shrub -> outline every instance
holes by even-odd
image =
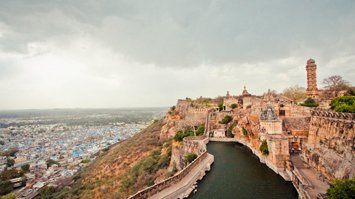
[[[190,129],[189,129],[185,131],[178,131],[174,137],[174,140],[180,142],[184,139],[183,138],[190,136],[193,136],[194,134],[194,132]]]
[[[90,162],[90,159],[84,159],[80,162],[86,164]]]
[[[231,108],[233,109],[237,108],[237,104],[231,104]]]
[[[203,135],[205,130],[205,128],[204,124],[202,125],[200,125],[197,130],[196,133],[197,136]]]
[[[47,167],[50,167],[55,164],[59,166],[60,166],[60,163],[54,160],[50,159],[49,159],[45,162],[47,163]]]
[[[233,120],[232,116],[228,115],[227,115],[221,120],[223,121],[218,122],[222,124],[227,124]]]
[[[337,112],[342,112],[355,113],[355,96],[344,96],[340,97],[337,97],[332,100],[330,104],[331,105],[331,109]]]
[[[21,168],[22,172],[27,173],[29,171],[30,167],[30,165],[29,164],[25,164],[21,166]]]
[[[248,136],[248,132],[243,126],[242,131],[242,132],[244,136]]]
[[[336,180],[332,183],[327,191],[327,194],[330,199],[350,199],[355,198],[355,178],[351,178],[353,179],[345,180]]]
[[[13,186],[11,182],[7,180],[5,181],[0,181],[0,195],[4,195],[9,193],[13,191]]]
[[[186,165],[187,165],[197,158],[197,155],[194,153],[187,153],[189,154],[185,155],[185,162],[184,160],[185,164]]]
[[[268,155],[269,154],[267,141],[265,140],[263,140],[259,148],[259,149],[262,153],[264,155]]]
[[[6,166],[9,167],[13,166],[15,162],[14,159],[8,158],[7,157]]]
[[[231,129],[228,129],[226,132],[226,137],[233,138],[234,137],[233,133]]]
[[[23,173],[21,173],[14,168],[12,169],[5,170],[1,172],[0,179],[4,181],[11,179],[16,178],[23,176]]]
[[[223,102],[220,102],[218,105],[219,111],[222,111],[223,110],[223,106],[224,106]]]
[[[305,103],[301,103],[301,106],[312,107],[318,107],[319,105],[315,100],[311,98],[307,98],[304,102]]]

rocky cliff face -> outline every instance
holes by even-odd
[[[329,111],[313,111],[311,119],[309,135],[307,144],[305,145],[303,157],[306,162],[317,170],[326,181],[331,181],[336,178],[339,179],[348,179],[355,176],[355,149],[354,124],[355,114],[336,113]]]

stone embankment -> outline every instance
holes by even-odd
[[[146,188],[129,197],[129,199],[163,198],[183,198],[188,197],[189,194],[195,189],[196,185],[195,185],[197,181],[202,179],[206,172],[210,170],[211,165],[214,161],[214,156],[205,152],[199,156],[192,162],[182,170],[173,176],[161,182]]]

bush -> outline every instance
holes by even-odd
[[[0,195],[4,195],[9,193],[13,191],[13,186],[11,182],[7,180],[5,181],[0,181]]]
[[[330,199],[350,199],[355,198],[355,178],[354,178],[350,180],[336,180],[332,183],[327,191],[327,194]]]
[[[268,155],[269,154],[267,141],[265,140],[263,140],[260,146],[259,150],[261,151],[263,155]]]
[[[231,138],[235,137],[234,136],[234,135],[231,129],[228,129],[226,132],[226,137]]]
[[[6,166],[9,167],[13,166],[15,162],[14,159],[8,158],[7,157]]]
[[[196,133],[197,136],[200,136],[204,134],[205,128],[204,124],[202,125],[200,125],[197,130]]]
[[[221,120],[223,121],[218,122],[222,124],[227,124],[233,120],[232,116],[228,115],[227,115]]]
[[[248,136],[248,132],[243,126],[242,131],[242,132],[244,136]]]
[[[355,113],[355,96],[344,96],[340,97],[337,97],[332,100],[330,104],[331,105],[331,109],[337,112],[342,112]]]
[[[45,162],[47,163],[47,167],[50,167],[55,164],[59,166],[60,166],[59,162],[56,161],[51,159],[49,159]]]
[[[193,136],[194,134],[194,132],[190,129],[189,129],[185,131],[178,131],[174,137],[174,140],[180,142],[184,139],[183,138],[190,136]]]
[[[222,103],[221,101],[218,105],[219,112],[220,111],[222,111],[224,107],[223,101]]]
[[[83,159],[81,162],[81,163],[86,164],[90,162],[90,159]]]
[[[319,105],[315,100],[311,98],[307,98],[304,102],[305,103],[301,103],[301,106],[312,107],[318,107]]]
[[[38,198],[41,199],[49,199],[53,198],[53,195],[55,192],[56,191],[54,187],[50,186],[47,186],[43,188],[39,191],[39,195]]]
[[[237,104],[231,104],[231,108],[233,109],[237,108]]]
[[[29,171],[30,167],[30,165],[29,164],[25,164],[21,166],[21,170],[25,173],[27,173]]]
[[[14,168],[12,169],[5,170],[1,172],[0,179],[4,181],[15,178],[22,177],[23,175],[23,173],[21,173]]]
[[[185,164],[186,165],[187,165],[193,161],[197,158],[197,155],[194,153],[187,153],[189,154],[185,155],[185,162],[184,160]]]

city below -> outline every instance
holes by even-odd
[[[18,196],[25,198],[31,198],[36,195],[38,190],[45,186],[62,187],[71,183],[76,173],[95,159],[101,153],[105,153],[111,145],[115,144],[132,136],[151,123],[156,119],[161,118],[166,110],[162,108],[156,109],[119,109],[87,110],[83,109],[63,110],[52,110],[14,111],[0,112],[0,172],[4,175],[11,175],[17,177],[11,179]]]

